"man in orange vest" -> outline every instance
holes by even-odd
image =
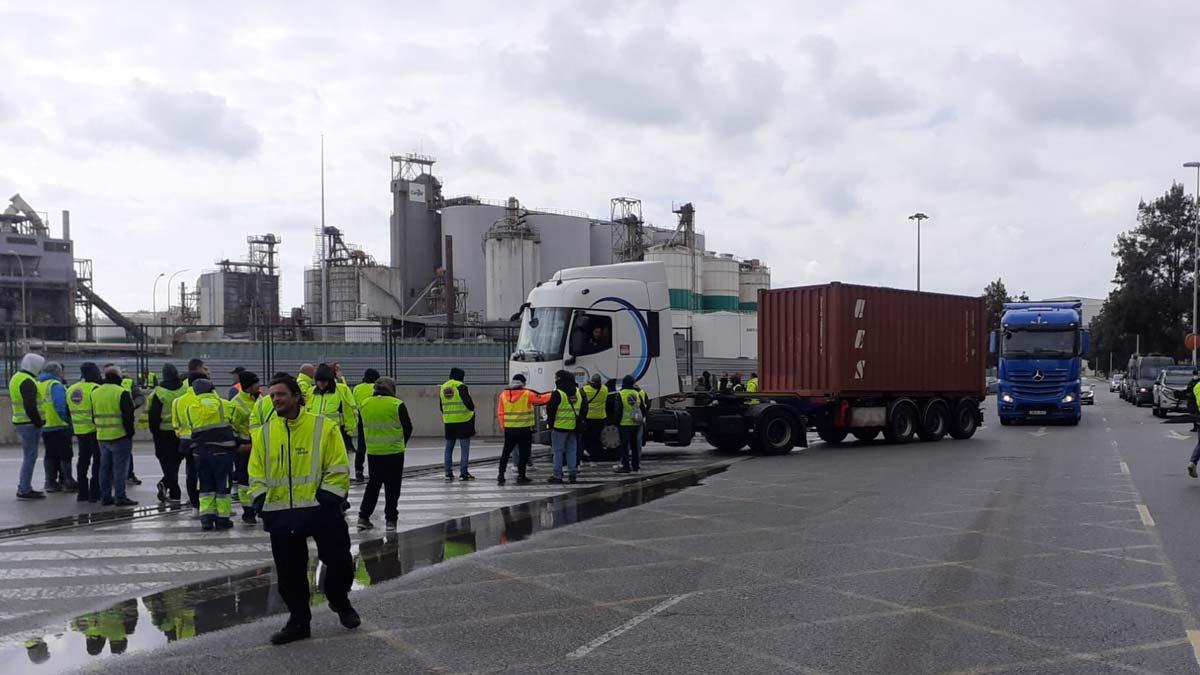
[[[497,405],[497,416],[501,427],[504,431],[503,448],[499,466],[498,485],[504,485],[506,481],[505,475],[510,457],[515,447],[518,453],[516,460],[518,473],[517,483],[522,485],[533,482],[525,476],[532,447],[532,434],[535,422],[533,409],[538,405],[544,405],[551,399],[551,394],[539,394],[525,388],[526,380],[525,376],[519,373],[514,375],[510,386],[500,393]]]

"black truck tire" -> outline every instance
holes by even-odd
[[[943,400],[935,399],[927,404],[918,429],[918,434],[921,440],[927,442],[935,442],[941,440],[949,431],[949,408]]]
[[[855,429],[850,432],[859,441],[865,443],[871,442],[875,440],[879,434],[879,429]]]
[[[752,433],[754,437],[753,447],[756,453],[766,455],[784,455],[790,453],[799,442],[801,435],[805,433],[802,423],[780,406],[773,406],[766,409],[757,417]]]
[[[705,440],[720,453],[732,454],[741,451],[746,445],[747,440],[743,434],[726,434],[715,432],[705,432]]]
[[[619,460],[621,446],[620,437],[620,431],[618,425],[610,423],[606,423],[600,433],[600,452],[598,454],[589,454],[590,461],[600,461],[605,462]]]
[[[961,399],[954,408],[950,421],[949,435],[953,438],[959,440],[965,440],[971,438],[978,429],[977,421],[978,403],[972,399]]]
[[[903,401],[893,406],[889,413],[887,423],[884,429],[885,438],[891,443],[898,444],[904,444],[910,442],[916,434],[919,424],[918,410],[914,404],[908,401]]]

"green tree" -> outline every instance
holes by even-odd
[[[1004,304],[1012,302],[1012,298],[1008,293],[1002,279],[998,279],[985,286],[984,297],[986,305],[988,325],[989,330],[999,329]]]
[[[1110,353],[1115,369],[1124,369],[1130,356],[1140,347],[1141,354],[1160,353],[1181,358],[1185,357],[1183,339],[1190,325],[1193,254],[1192,245],[1196,214],[1195,204],[1185,193],[1182,185],[1173,183],[1170,189],[1150,203],[1140,202],[1137,209],[1137,223],[1133,229],[1118,236],[1113,253],[1118,262],[1113,282],[1116,286],[1106,300],[1101,312],[1092,322],[1092,364],[1103,369],[1108,367]]]

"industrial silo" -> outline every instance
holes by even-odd
[[[701,251],[680,247],[653,247],[646,251],[645,261],[662,261],[666,267],[668,288],[671,308],[675,310],[696,310],[701,308],[700,298],[704,288],[704,279],[703,260]]]
[[[462,307],[469,317],[472,313],[482,318],[487,307],[484,244],[486,235],[493,225],[505,218],[505,207],[498,205],[474,204],[447,206],[442,209],[441,222],[443,234],[453,237],[454,275],[461,284],[457,287],[467,293]],[[443,266],[445,262],[444,244],[443,240]]]
[[[563,269],[588,266],[592,264],[591,248],[591,219],[583,215],[575,215],[529,211],[524,219],[537,233],[541,243],[541,269],[545,276],[538,281],[544,281],[558,271]]]
[[[702,309],[707,310],[737,310],[739,305],[739,262],[729,254],[718,255],[710,253],[703,257],[703,292]]]
[[[510,198],[506,217],[495,223],[485,236],[484,247],[486,290],[486,321],[506,321],[517,312],[529,293],[541,280],[541,247],[537,232],[529,225],[515,198]]]
[[[746,311],[757,311],[758,290],[770,288],[770,270],[757,259],[752,259],[741,263],[739,270],[739,309]]]

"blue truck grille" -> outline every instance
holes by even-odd
[[[1067,379],[1067,373],[1043,372],[1041,381],[1035,381],[1033,373],[1009,373],[1009,381],[1013,393],[1018,396],[1039,397],[1051,397],[1060,392]]]

